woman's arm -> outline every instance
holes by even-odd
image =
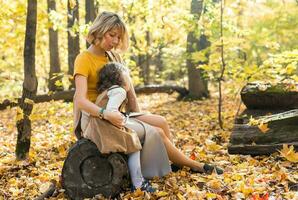
[[[99,107],[87,99],[87,78],[84,76],[77,74],[75,77],[75,81],[76,89],[74,97],[74,102],[78,107],[79,109],[83,110],[88,113],[89,113],[94,116],[99,116],[100,107]],[[124,116],[119,112],[114,112],[104,110],[104,118],[109,121],[116,126],[120,127],[124,125]]]

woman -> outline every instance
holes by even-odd
[[[75,107],[94,116],[102,117],[116,126],[121,127],[124,125],[124,117],[118,112],[111,112],[97,106],[94,103],[98,94],[96,90],[97,72],[99,70],[110,60],[121,62],[121,58],[113,50],[125,51],[128,47],[128,35],[126,27],[124,23],[117,14],[109,12],[102,12],[95,20],[90,28],[87,37],[87,41],[92,45],[86,50],[78,55],[75,61],[75,67],[74,76],[76,88],[74,99],[74,103]],[[218,173],[223,173],[221,170],[212,166],[194,161],[186,156],[175,147],[171,141],[171,136],[167,122],[163,117],[157,115],[147,114],[135,116],[137,119],[147,123],[148,129],[154,129],[158,131],[166,149],[167,155],[172,162],[179,166],[187,166],[196,172],[211,173],[215,168]],[[131,80],[130,81],[130,88],[127,93],[128,103],[128,108],[129,112],[140,112],[135,93]],[[160,176],[166,174],[168,170],[166,168]],[[75,122],[78,122],[79,116],[75,115]],[[147,162],[147,167],[154,163]],[[146,158],[142,160],[146,163]]]

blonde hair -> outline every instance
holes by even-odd
[[[119,43],[116,47],[117,50],[124,51],[128,48],[129,44],[129,40],[127,28],[126,28],[125,24],[119,16],[118,14],[111,12],[105,11],[98,15],[89,29],[86,39],[89,44],[94,44],[98,41],[95,40],[97,40],[101,41],[105,33],[115,28],[119,29],[121,33],[121,37]]]

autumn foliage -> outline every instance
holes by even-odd
[[[153,194],[149,194],[138,190],[133,193],[128,191],[121,193],[121,199],[216,199],[220,200],[237,199],[264,200],[269,198],[282,199],[293,199],[298,197],[293,189],[298,180],[297,167],[297,153],[290,147],[285,146],[281,153],[276,153],[270,156],[258,156],[228,155],[227,147],[235,113],[234,109],[236,101],[231,98],[225,98],[224,111],[223,115],[226,122],[225,130],[221,130],[218,125],[215,105],[217,101],[215,97],[209,100],[195,101],[176,101],[176,95],[155,94],[140,97],[142,109],[165,116],[169,122],[171,130],[175,137],[176,146],[193,159],[204,162],[213,163],[225,169],[225,173],[221,175],[211,175],[191,173],[188,168],[170,174],[164,178],[152,180],[153,185],[160,190]],[[1,112],[1,117],[0,127],[2,132],[0,153],[0,199],[32,199],[47,190],[53,179],[58,183],[58,188],[51,199],[61,199],[66,198],[59,183],[62,166],[69,148],[76,140],[72,133],[72,103],[50,102],[35,105],[33,113],[30,117],[33,122],[32,142],[29,159],[25,161],[15,161],[14,150],[16,139],[16,129],[13,121],[17,118],[16,112],[17,108],[12,108]]]

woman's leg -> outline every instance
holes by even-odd
[[[204,163],[202,163],[195,161],[191,159],[185,155],[180,151],[176,148],[161,128],[157,127],[155,127],[159,132],[164,143],[170,160],[174,163],[180,166],[186,166],[191,168],[197,171],[201,172],[205,172],[204,168]]]
[[[139,120],[151,125],[155,127],[161,128],[168,139],[172,142],[173,142],[173,138],[171,133],[170,132],[169,126],[166,119],[163,117],[159,115],[151,114],[144,114],[146,115],[137,116],[136,118]]]

